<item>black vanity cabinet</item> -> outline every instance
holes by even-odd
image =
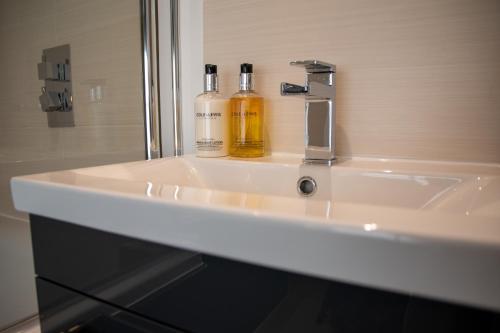
[[[280,333],[284,332],[458,332],[500,332],[500,316],[495,313],[331,281],[324,280],[239,262],[117,235],[43,217],[31,215],[31,224],[38,299],[42,333],[79,332],[234,332]]]
[[[145,332],[164,333],[181,332],[174,329],[117,307],[50,282],[42,278],[36,278],[36,284],[38,296],[42,332],[113,332],[134,333]]]

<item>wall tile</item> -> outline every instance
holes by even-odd
[[[277,151],[302,152],[304,131],[303,100],[279,96],[280,81],[303,83],[304,71],[287,65],[290,60],[315,58],[337,64],[337,148],[340,155],[375,156],[468,161],[500,162],[500,36],[500,2],[493,0],[398,1],[394,0],[367,1],[316,0],[312,2],[293,0],[206,0],[204,7],[204,61],[219,64],[222,91],[229,95],[237,89],[239,62],[253,62],[257,78],[257,89],[266,99],[266,117],[271,149]]]
[[[23,160],[55,159],[82,154],[86,155],[129,150],[135,156],[137,151],[144,151],[141,52],[139,4],[137,0],[76,1],[34,0],[5,0],[0,3],[0,43],[3,47],[0,53],[0,70],[7,79],[0,81],[0,162]],[[38,80],[37,63],[41,61],[42,49],[67,43],[71,45],[75,119],[76,128],[48,128],[46,114],[41,112],[38,100],[43,82]],[[102,90],[102,100],[91,100],[90,91],[98,86]]]
[[[36,311],[30,243],[29,226],[23,220],[27,220],[27,214],[15,211],[10,194],[10,180],[13,176],[88,166],[144,159],[144,143],[140,20],[138,0],[0,0],[0,71],[2,75],[0,82],[0,231],[2,248],[0,262],[8,264],[0,280],[1,304],[10,304],[10,311],[0,311],[0,327],[30,315]],[[38,99],[44,82],[38,80],[37,65],[40,61],[43,49],[70,43],[73,80],[75,128],[48,128],[46,114],[40,110]],[[102,88],[102,100],[92,100],[89,93],[98,86]]]

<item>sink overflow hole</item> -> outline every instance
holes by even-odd
[[[312,196],[315,192],[317,188],[316,182],[313,178],[308,176],[304,176],[299,179],[297,183],[297,189],[300,195],[305,196]]]

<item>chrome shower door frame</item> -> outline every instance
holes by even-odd
[[[164,118],[164,123],[168,128],[163,133],[173,133],[172,138],[173,148],[162,147],[162,127],[160,103],[159,59],[158,17],[158,0],[140,0],[141,14],[142,59],[143,75],[144,105],[145,140],[146,160],[162,157],[165,151],[172,151],[174,156],[183,155],[181,109],[180,72],[179,43],[179,5],[178,0],[170,0],[170,36],[162,37],[164,41],[166,37],[170,37],[170,50],[171,82],[166,82],[166,86],[171,85],[171,94],[164,97],[172,100],[172,120]]]

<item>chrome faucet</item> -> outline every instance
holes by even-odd
[[[296,85],[284,82],[281,83],[281,96],[293,96],[300,95],[305,97],[305,154],[304,163],[310,163],[331,165],[335,159],[335,108],[336,85],[335,81],[336,75],[336,66],[331,64],[316,60],[307,60],[303,61],[292,61],[290,65],[304,67],[307,73],[305,86]]]

